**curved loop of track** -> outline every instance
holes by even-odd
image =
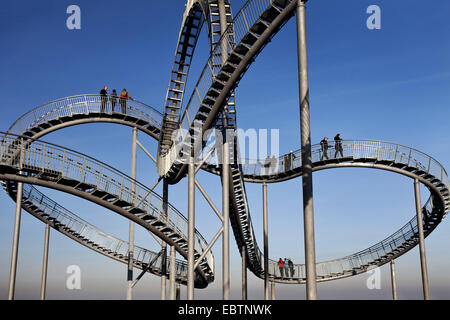
[[[205,131],[216,124],[222,110],[242,76],[262,49],[290,18],[294,13],[296,1],[277,0],[261,2],[267,3],[247,27],[247,32],[238,33],[227,45],[228,57],[218,70],[211,70],[212,80],[206,85],[202,82],[203,72],[180,121],[178,112],[173,122],[181,124],[195,134],[198,127]],[[376,141],[344,141],[344,157],[321,160],[319,147],[313,147],[314,171],[342,167],[364,167],[392,171],[418,180],[429,189],[431,196],[423,208],[425,237],[434,229],[448,212],[450,199],[448,177],[444,168],[432,158],[416,150],[395,144]],[[100,98],[96,96],[80,96],[61,99],[44,107],[37,108],[20,119],[10,128],[11,132],[34,138],[40,137],[50,132],[67,126],[90,122],[113,122],[136,127],[159,140],[159,154],[163,143],[163,136],[167,129],[168,117],[175,108],[180,112],[184,86],[182,90],[169,86],[164,115],[141,103],[129,102],[126,113],[99,112]],[[269,171],[260,163],[231,165],[232,190],[230,219],[239,249],[245,246],[249,269],[259,277],[264,277],[263,258],[256,242],[246,197],[244,182],[277,182],[301,176],[301,163],[290,160],[293,165],[286,166],[285,156],[277,161],[279,165]],[[371,247],[346,257],[317,264],[318,282],[350,276],[364,272],[373,265],[382,265],[408,251],[418,243],[417,223],[414,218],[392,235]],[[164,152],[166,168],[162,170],[174,184],[186,174],[186,165],[174,158],[170,147]],[[269,272],[274,281],[288,283],[305,283],[304,265],[295,265],[293,277],[282,277],[274,261],[271,260]],[[184,50],[190,46],[189,41],[183,42],[183,27],[179,37],[176,57],[179,48],[183,48],[184,58],[174,63],[185,84],[187,76],[180,67],[193,52]],[[228,28],[235,27],[242,18],[247,22],[246,16],[257,0],[248,0]],[[47,185],[41,181],[26,178],[20,174],[9,172],[0,176],[1,178]],[[216,174],[220,174],[220,167],[210,161],[202,168]],[[199,8],[205,8],[205,1],[195,1],[194,16],[198,17]],[[167,108],[169,97],[180,104],[173,104]],[[81,192],[63,188],[59,189],[76,194]],[[199,36],[197,31],[191,33],[191,38]],[[211,273],[203,280],[212,281]],[[211,68],[211,59],[204,70]],[[229,126],[236,129],[236,121]],[[222,50],[217,45],[214,50]],[[176,83],[181,81],[170,78]],[[212,32],[211,24],[208,30]],[[16,171],[23,169],[16,167]],[[199,98],[196,102],[194,96]],[[158,161],[162,158],[158,155]]]

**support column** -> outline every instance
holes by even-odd
[[[229,194],[230,190],[229,185],[230,181],[229,152],[229,144],[226,133],[227,125],[227,119],[226,104],[222,116],[223,131],[222,160],[222,213],[223,217],[222,252],[223,258],[222,256],[223,266],[222,270],[223,290],[223,300],[229,300],[230,294],[230,277],[229,244]],[[225,0],[219,0],[218,3],[220,27],[221,27],[221,36],[226,31],[227,27]],[[228,56],[228,52],[226,40],[224,36],[221,45],[221,58],[222,66],[226,61]]]
[[[429,300],[429,288],[427,267],[426,258],[424,236],[423,223],[421,202],[420,191],[420,187],[419,180],[415,178],[414,183],[415,199],[417,220],[419,241],[420,258],[421,264],[421,269],[423,288],[424,300]]]
[[[169,299],[171,300],[175,300],[175,288],[176,268],[175,269],[176,259],[176,255],[175,246],[171,246],[170,249],[170,270],[169,289]]]
[[[242,300],[247,300],[247,274],[246,255],[246,248],[244,244],[241,248],[242,268]]]
[[[16,206],[15,213],[15,217],[13,237],[12,252],[11,258],[10,275],[9,283],[8,300],[14,300],[16,278],[17,268],[18,252],[20,231],[21,217],[21,207],[23,192],[23,183],[18,181],[17,185]]]
[[[167,246],[166,242],[162,241],[161,243],[162,257],[162,266],[161,287],[161,300],[166,300],[166,291],[167,269]],[[165,178],[163,181],[163,213],[166,220],[168,216],[168,183]]]
[[[46,224],[45,233],[44,246],[43,263],[42,270],[41,283],[41,287],[40,300],[45,300],[46,292],[47,274],[48,260],[49,240],[50,232],[50,228],[49,224]]]
[[[395,261],[393,260],[391,260],[390,265],[391,274],[391,278],[392,290],[393,300],[397,300],[398,299],[397,292],[396,278],[395,267]]]
[[[126,299],[128,300],[132,300],[133,273],[133,266],[134,244],[134,222],[130,221],[129,224],[129,239],[128,260],[127,281],[128,283]],[[131,177],[133,181],[131,187],[131,193],[135,197],[136,185],[134,181],[136,178],[137,149],[137,128],[133,126],[132,137],[132,154]]]
[[[262,190],[263,188],[263,224],[264,248],[263,252],[264,258],[264,296],[265,300],[269,300],[269,267],[268,254],[269,256],[268,249],[268,221],[267,198],[267,184],[263,182]]]
[[[311,143],[310,120],[309,95],[308,72],[307,50],[306,27],[306,16],[304,3],[307,0],[298,0],[297,13],[296,11],[297,31],[298,57],[299,89],[300,111],[301,133],[301,148],[303,197],[304,232],[305,252],[306,278],[306,296],[308,300],[317,300],[316,271],[315,244],[314,229],[313,185],[312,182],[312,166]]]
[[[195,177],[194,158],[191,150],[191,156],[189,157],[188,172],[188,257],[187,290],[187,300],[194,300],[194,276],[195,278],[194,269],[195,259],[194,255],[195,235]]]
[[[176,300],[180,300],[180,283],[177,283],[176,286]]]
[[[275,283],[276,282],[272,281],[271,286],[271,300],[276,300],[275,295]]]

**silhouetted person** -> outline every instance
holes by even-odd
[[[327,154],[328,146],[327,137],[323,137],[325,138],[320,142],[322,153],[321,161],[322,159],[323,161],[325,156],[327,160],[328,158],[329,160],[329,158]]]
[[[274,156],[276,155],[273,155],[270,161],[271,163],[271,173],[277,173],[278,169],[278,159]]]
[[[290,260],[292,259],[288,259],[288,264],[290,271],[291,278],[295,277],[294,276],[295,271],[294,269],[294,265],[292,261]]]
[[[121,110],[123,114],[126,114],[127,112],[127,99],[134,100],[129,94],[126,90],[127,89],[123,89],[120,95],[119,100],[119,101],[121,105]]]
[[[117,98],[118,98],[116,90],[115,89],[111,92],[113,93],[110,95],[111,108],[112,112],[114,112],[115,106],[117,102]]]
[[[263,163],[264,169],[264,171],[263,171],[265,175],[269,174],[270,170],[271,160],[269,155],[268,155],[265,160],[264,165]]]
[[[288,260],[286,257],[284,260],[285,276],[288,277],[289,277],[289,269]]]
[[[340,155],[341,153],[341,157],[343,157],[343,153],[342,140],[340,137],[340,136],[339,132],[334,138],[335,144],[335,153],[334,157],[336,158],[336,157],[339,151]]]
[[[290,164],[289,157],[286,153],[283,157],[284,166],[284,170],[285,172],[290,170]]]
[[[105,109],[107,102],[107,91],[108,87],[107,86],[103,86],[105,87],[100,91],[101,101],[100,111],[102,114],[105,110]]]
[[[294,160],[295,162],[296,157],[292,150],[291,150],[289,154],[289,165],[290,169],[293,169],[294,165]]]

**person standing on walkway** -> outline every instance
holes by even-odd
[[[108,95],[107,91],[108,87],[107,86],[103,86],[105,87],[100,91],[101,100],[100,111],[102,114],[105,110],[107,102],[107,95]]]
[[[121,105],[121,110],[123,114],[126,114],[127,112],[127,102],[125,101],[129,100],[127,99],[134,100],[129,94],[126,89],[123,89],[120,95],[119,100],[119,101]]]
[[[281,277],[282,279],[284,276],[284,260],[283,262],[282,258],[280,258],[277,264],[278,264],[279,269]]]
[[[294,169],[295,161],[296,157],[292,150],[291,150],[289,154],[289,158],[290,168],[291,170]]]
[[[289,277],[289,269],[288,260],[286,257],[284,260],[284,266],[285,270],[284,270],[286,278]]]
[[[263,163],[264,171],[263,169],[264,175],[268,175],[270,171],[271,160],[270,155],[268,155],[265,160],[264,165]]]
[[[290,271],[291,278],[295,277],[294,276],[294,265],[292,261],[290,260],[292,259],[288,259],[288,264]]]
[[[271,171],[270,173],[276,174],[278,171],[278,159],[274,156],[276,155],[272,155],[271,162],[270,160],[271,164]]]
[[[342,140],[340,137],[340,136],[339,132],[334,138],[335,144],[335,153],[334,157],[336,158],[336,157],[339,151],[340,155],[341,153],[341,157],[343,157],[343,153]]]
[[[325,138],[320,142],[322,154],[321,160],[324,160],[324,157],[326,157],[326,159],[330,159],[329,158],[327,154],[328,146],[327,137],[323,137]]]
[[[115,89],[111,92],[113,93],[110,95],[111,108],[112,112],[114,112],[115,106],[117,102],[117,96],[118,98],[117,93]]]

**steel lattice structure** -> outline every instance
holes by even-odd
[[[277,165],[268,171],[258,159],[240,159],[236,139],[222,150],[229,162],[220,163],[193,153],[196,148],[204,155],[213,152],[205,144],[204,133],[211,129],[237,131],[237,117],[234,90],[249,67],[271,39],[295,13],[297,0],[248,0],[233,18],[229,0],[188,0],[182,22],[163,112],[138,101],[127,101],[125,112],[110,110],[110,101],[102,113],[102,96],[89,94],[67,97],[39,106],[20,117],[5,133],[0,133],[0,177],[7,193],[15,200],[18,196],[18,185],[23,184],[21,207],[46,224],[85,246],[120,262],[128,263],[128,243],[109,235],[86,222],[36,189],[34,185],[52,188],[86,199],[117,213],[140,225],[171,246],[188,261],[175,261],[176,281],[188,285],[191,279],[197,288],[206,288],[214,279],[214,259],[208,243],[196,229],[194,236],[190,235],[189,220],[150,188],[108,165],[81,153],[39,140],[48,133],[78,124],[104,122],[124,125],[135,128],[158,141],[157,169],[159,176],[170,184],[176,184],[189,174],[189,157],[194,158],[198,168],[220,176],[228,195],[229,219],[237,245],[246,262],[246,267],[258,277],[281,283],[306,283],[307,277],[304,264],[295,264],[295,277],[282,277],[275,261],[264,256],[256,241],[245,189],[245,182],[260,183],[274,183],[303,176],[301,149],[294,152],[295,160],[287,166],[284,155],[276,160]],[[316,264],[317,282],[353,276],[367,271],[371,267],[385,264],[406,253],[418,244],[421,226],[425,237],[433,231],[450,210],[450,187],[447,173],[441,164],[430,156],[412,148],[393,143],[369,140],[343,140],[343,156],[323,160],[320,145],[312,145],[311,150],[313,171],[347,167],[370,168],[398,173],[420,182],[430,191],[430,197],[420,210],[424,225],[420,226],[415,216],[390,236],[365,249],[348,256]],[[206,25],[210,43],[210,54],[183,111],[186,84],[197,41],[203,25]],[[165,254],[134,247],[133,266],[160,276],[167,274],[166,267],[172,263]],[[190,253],[196,259],[194,280],[189,274]],[[265,271],[265,257],[268,263]]]

